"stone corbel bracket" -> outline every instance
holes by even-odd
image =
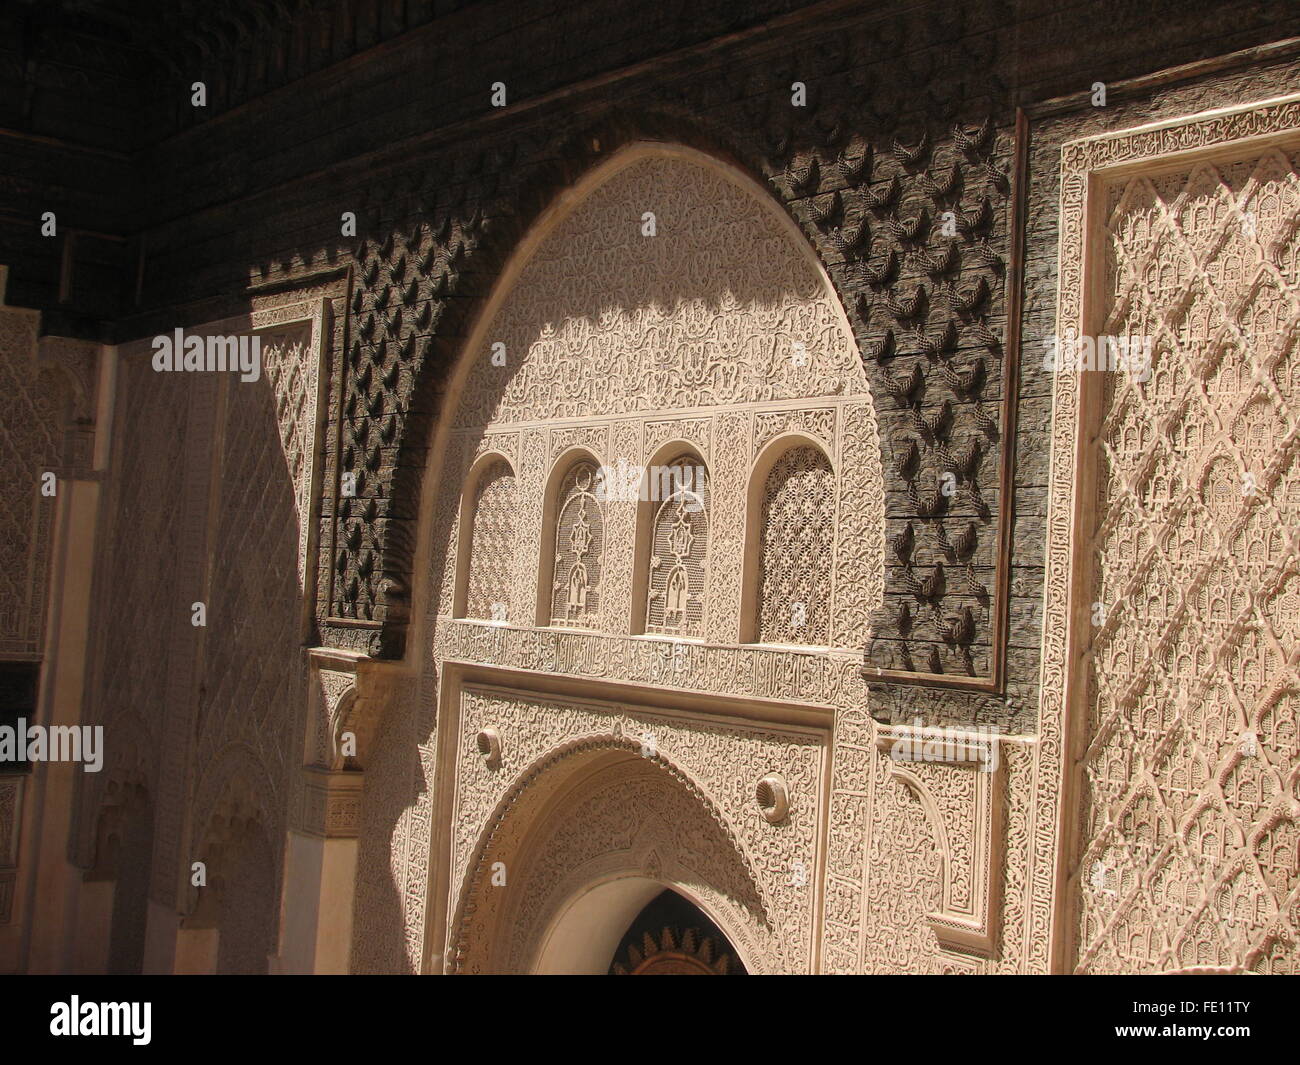
[[[304,762],[305,766],[337,770],[362,770],[392,691],[395,664],[375,660],[363,654],[331,648],[313,648],[308,650],[312,679]],[[349,733],[356,742],[348,743]]]
[[[966,729],[877,724],[876,747],[890,762],[890,778],[900,781],[916,795],[928,819],[940,857],[939,909],[927,916],[942,949],[989,956],[996,952],[1000,928],[1004,847],[1003,800],[1007,778],[1001,736],[988,732]]]

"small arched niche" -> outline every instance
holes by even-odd
[[[457,561],[455,600],[455,616],[505,622],[510,614],[512,563],[515,540],[516,477],[512,463],[500,453],[490,452],[475,462],[464,482],[460,505],[461,523],[456,555]]]
[[[834,565],[838,494],[836,472],[823,442],[803,433],[784,433],[768,442],[753,464],[747,490],[744,565],[741,617],[741,642],[781,646],[829,646],[834,640]]]
[[[707,589],[710,563],[711,485],[708,467],[695,444],[673,440],[661,447],[642,470],[637,486],[637,522],[632,603],[632,633],[701,640],[706,634]]]
[[[607,525],[601,460],[584,448],[571,448],[561,455],[550,472],[543,512],[542,552],[538,567],[537,625],[587,629],[601,628],[604,603],[602,583]]]

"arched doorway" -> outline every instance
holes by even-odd
[[[724,953],[742,969],[780,967],[780,946],[751,862],[728,820],[684,772],[657,754],[646,757],[632,740],[596,735],[549,754],[525,774],[499,810],[466,871],[449,970],[468,973],[509,972],[608,974],[624,940],[633,931],[640,935],[642,919],[668,921],[654,933],[660,947],[665,929],[674,937],[696,929],[694,948]],[[678,903],[660,899],[667,891]]]

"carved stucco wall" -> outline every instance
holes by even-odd
[[[8,266],[0,264],[0,394],[5,398],[0,424],[0,485],[7,503],[0,511],[0,660],[27,662],[36,670],[45,656],[53,550],[57,539],[56,514],[69,478],[85,476],[91,460],[97,388],[99,345],[94,342],[40,335],[40,313],[6,304]],[[0,775],[0,925],[13,920],[24,792],[30,793],[31,773]],[[39,680],[32,678],[31,685],[39,692]]]
[[[797,254],[790,229],[773,210],[754,211],[754,194],[701,162],[652,156],[626,161],[547,237],[513,284],[508,304],[483,331],[481,350],[467,352],[470,367],[448,446],[445,506],[438,510],[438,542],[456,543],[458,496],[470,463],[489,450],[502,454],[516,471],[517,514],[510,620],[534,617],[537,563],[552,535],[542,530],[543,495],[557,460],[570,447],[583,447],[604,465],[647,466],[671,440],[686,443],[699,453],[712,473],[709,585],[704,633],[715,642],[735,642],[739,628],[739,582],[749,470],[766,443],[783,433],[804,433],[829,453],[842,473],[832,506],[836,536],[831,646],[852,651],[864,645],[869,610],[883,594],[883,567],[868,564],[883,554],[883,489],[874,414],[852,337],[808,254]],[[608,507],[601,626],[606,632],[628,632],[634,610],[645,610],[631,601],[635,507],[625,504]],[[438,613],[451,614],[457,558],[445,554]],[[642,211],[655,212],[656,236],[642,236]],[[490,357],[495,343],[505,344],[505,366]]]
[[[331,342],[328,286],[255,299],[251,316],[188,330],[203,336],[250,333],[261,338],[261,377],[245,383],[229,373],[157,373],[147,343],[124,349],[119,363],[116,443],[105,502],[105,529],[97,575],[96,676],[88,711],[109,737],[106,769],[83,786],[75,852],[82,863],[93,863],[93,826],[111,783],[134,778],[158,797],[150,883],[150,896],[183,911],[195,903],[187,886],[190,861],[238,854],[231,825],[251,825],[270,842],[271,870],[255,900],[276,926],[282,838],[296,783],[309,704],[302,647],[314,589],[313,500],[319,465],[322,363]],[[136,625],[113,624],[111,603],[151,603]],[[206,626],[191,625],[191,604],[206,606]],[[151,544],[151,566],[141,565],[140,538]]]
[[[617,705],[533,698],[467,686],[462,691],[455,768],[459,819],[453,834],[452,883],[464,889],[448,959],[454,972],[526,965],[550,914],[601,873],[650,875],[692,889],[742,940],[736,945],[759,970],[796,972],[810,969],[815,951],[811,884],[817,862],[819,779],[825,770],[826,735],[818,730],[717,724]],[[527,813],[546,793],[570,784],[573,748],[622,750],[619,770],[576,788],[566,810],[548,810],[540,827]],[[765,822],[754,802],[754,784],[773,768],[780,768],[793,795],[791,816],[777,826]],[[474,746],[480,729],[501,729],[501,765],[489,768]],[[491,886],[492,861],[503,860],[516,883],[510,892]],[[490,840],[483,841],[483,811],[489,811]],[[655,754],[643,758],[642,745],[649,740]]]
[[[1079,522],[1068,560],[1077,568],[1073,642],[1088,651],[1073,684],[1080,809],[1072,891],[1076,907],[1076,965],[1087,971],[1219,969],[1287,972],[1295,965],[1300,884],[1300,749],[1295,726],[1297,621],[1300,616],[1297,343],[1300,224],[1300,101],[1293,99],[1069,143],[1063,150],[1062,263],[1059,330],[1153,337],[1151,374],[1060,374],[1054,515]],[[1083,433],[1084,488],[1072,495],[1069,451],[1079,425]],[[1066,609],[1059,584],[1049,584],[1049,619]],[[1096,305],[1085,299],[1088,276],[1099,279]]]
[[[764,720],[725,731],[697,708],[657,726],[661,752],[738,827],[733,850],[770,902],[753,919],[774,929],[748,945],[756,967],[776,971],[886,969],[923,956],[932,967],[980,968],[982,959],[944,962],[929,924],[911,925],[906,901],[934,871],[935,823],[929,819],[901,860],[921,862],[914,874],[880,875],[866,856],[870,832],[889,850],[888,756],[879,752],[859,663],[870,616],[884,589],[883,488],[874,412],[859,356],[835,300],[796,231],[745,181],[692,152],[661,149],[632,150],[595,175],[545,231],[464,353],[462,398],[444,435],[430,520],[427,647],[423,681],[388,717],[367,782],[354,954],[357,969],[433,969],[518,964],[528,953],[476,954],[512,903],[478,898],[485,869],[465,865],[525,768],[569,744],[641,731],[663,715],[654,708],[696,692],[716,693],[715,712],[744,717],[748,703],[812,708],[822,722],[801,745],[812,752],[835,731],[834,762],[824,783],[787,750],[768,750],[766,764],[746,752],[773,732]],[[603,593],[598,632],[535,628],[546,487],[570,448],[611,464],[676,458],[679,441],[696,451],[709,468],[711,500],[704,640],[682,643],[634,635],[635,504],[606,504]],[[751,476],[764,483],[781,446],[822,446],[834,470],[828,649],[782,649],[738,644],[741,626],[744,556],[746,524],[761,520],[763,494],[748,492]],[[476,496],[471,471],[504,458],[517,473],[517,513],[508,622],[494,625],[454,618],[460,526]],[[917,786],[935,809],[954,809],[954,834],[970,833],[978,815],[969,767],[929,766]],[[752,792],[763,764],[792,780],[796,809],[786,836],[763,819]],[[543,678],[594,681],[602,702],[578,712],[570,698],[525,693]],[[499,698],[463,701],[457,687],[465,663],[512,688]],[[475,748],[476,732],[496,728],[509,758],[489,769]],[[960,838],[955,860],[973,897],[985,890],[989,877],[972,869],[973,849]],[[657,236],[641,236],[642,214],[655,211]],[[506,367],[492,364],[494,342],[505,343]],[[865,926],[868,889],[874,893],[874,925]],[[448,932],[425,922],[444,908]],[[791,871],[811,854],[805,882]],[[911,944],[883,953],[883,942]]]

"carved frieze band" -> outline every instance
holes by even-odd
[[[442,619],[437,630],[435,652],[437,658],[577,677],[623,681],[681,690],[795,701],[826,706],[852,706],[865,699],[858,656],[820,651],[775,650],[565,631],[524,629],[481,622]]]

